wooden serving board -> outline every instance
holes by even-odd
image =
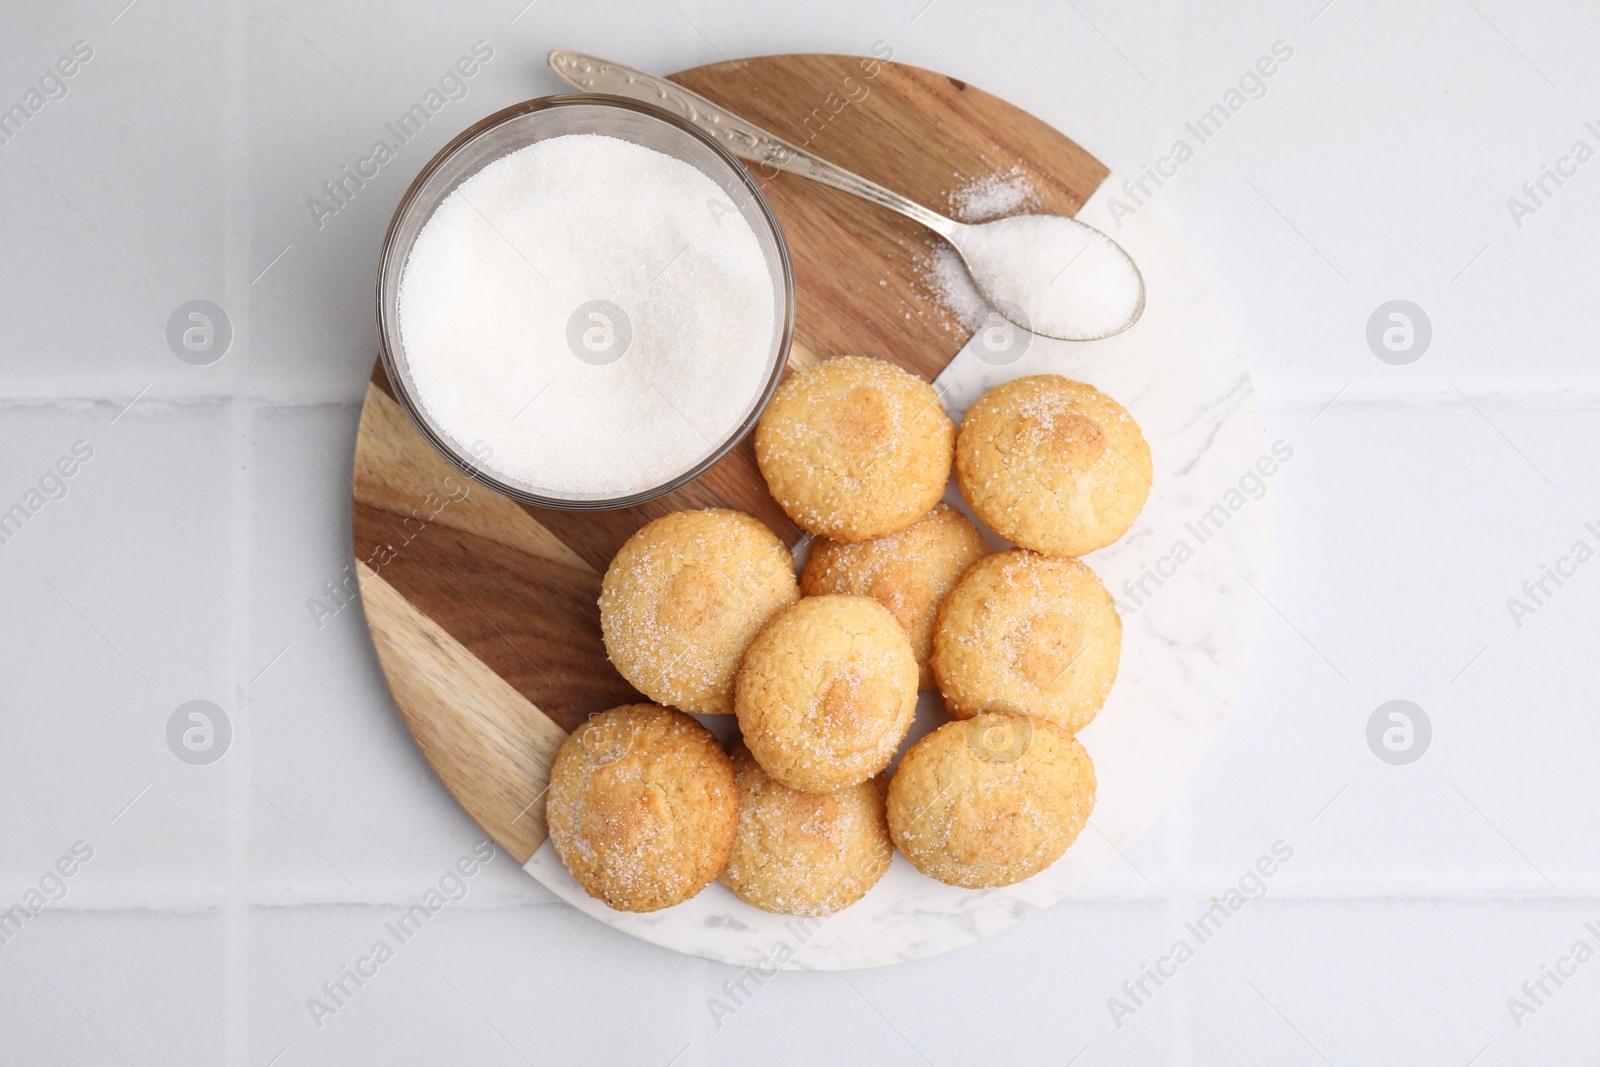
[[[394,699],[430,765],[468,813],[520,864],[546,839],[543,796],[553,755],[566,735],[590,714],[641,698],[609,665],[602,646],[597,605],[601,575],[621,543],[647,521],[676,509],[724,506],[748,511],[792,543],[800,533],[766,493],[748,438],[696,482],[641,506],[602,512],[559,511],[522,505],[465,478],[421,437],[395,400],[380,363],[374,371],[361,420],[354,463],[353,534],[366,618]],[[1035,210],[1075,215],[1108,171],[1076,143],[1014,106],[950,77],[903,65],[849,56],[789,55],[721,63],[675,74],[672,79],[811,151],[947,214],[953,194],[992,174],[1020,174],[1035,194]],[[876,355],[932,380],[964,345],[969,334],[932,295],[926,276],[934,238],[914,223],[839,191],[784,174],[768,177],[756,176],[782,224],[793,259],[798,307],[790,369],[841,354]]]

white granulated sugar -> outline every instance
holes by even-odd
[[[938,300],[964,328],[970,331],[979,329],[985,322],[991,311],[990,306],[976,288],[960,255],[948,245],[940,244],[932,250],[931,268],[925,275],[925,279]]]
[[[694,167],[648,148],[604,135],[568,135],[537,142],[491,163],[450,193],[423,227],[405,265],[399,296],[400,328],[416,397],[434,424],[453,440],[488,456],[484,469],[546,495],[590,497],[621,495],[654,487],[693,467],[725,440],[753,408],[769,376],[768,359],[777,323],[772,280],[757,235],[718,185]],[[606,309],[575,314],[592,301],[610,301],[627,320],[619,323]],[[619,359],[604,363],[629,327],[632,335]]]
[[[1018,215],[970,227],[960,234],[961,249],[978,288],[996,302],[1006,302],[1019,307],[1034,330],[1051,336],[1077,337],[1106,335],[1126,325],[1138,309],[1142,288],[1138,275],[1121,250],[1108,238],[1065,217],[1052,215]]]
[[[948,197],[955,216],[962,222],[974,223],[989,220],[1039,206],[1037,195],[1020,167],[1014,166],[1009,171],[967,181]]]

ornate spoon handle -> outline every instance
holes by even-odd
[[[570,51],[551,51],[548,62],[557,74],[584,91],[621,96],[658,106],[680,117],[708,133],[735,155],[835,187],[911,218],[949,239],[962,225],[918,203],[814,155],[750,123],[696,93],[666,79],[602,59]]]

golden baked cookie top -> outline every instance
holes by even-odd
[[[927,513],[940,500],[949,479],[956,433],[931,384],[884,360],[843,355],[792,375],[782,384],[758,423],[755,446],[758,463],[771,493],[799,527],[838,541],[860,541],[900,531]]]
[[[750,645],[735,685],[735,708],[744,742],[765,771],[781,783],[806,792],[833,792],[866,780],[886,767],[911,723],[917,698],[917,663],[906,634],[885,607],[866,597],[828,595],[806,598],[773,619]]]
[[[829,915],[855,902],[883,876],[893,855],[885,814],[886,780],[880,775],[829,795],[794,791],[767,775],[742,743],[731,754],[741,801],[738,830],[733,850],[719,880],[747,903],[773,913],[807,915]]]
[[[602,635],[609,658],[626,680],[651,700],[695,713],[723,714],[732,712],[731,683],[745,649],[773,614],[800,599],[792,554],[763,523],[744,513],[724,508],[674,512],[645,525],[622,546],[606,571],[599,600]]]
[[[591,717],[563,742],[552,767],[546,809],[551,844],[585,891],[617,910],[647,912],[670,906],[694,896],[719,874],[732,848],[738,822],[738,792],[731,761],[713,735],[688,715],[651,704],[621,706]]]
[[[893,842],[916,868],[939,881],[969,889],[1011,885],[1044,870],[1061,856],[1081,831],[1095,804],[1096,776],[1088,753],[1070,733],[1048,721],[1003,713],[986,713],[966,721],[948,723],[918,741],[901,760],[887,794],[887,813]]]
[[[1121,647],[1121,622],[1109,592],[1089,567],[1077,559],[1045,556],[1021,548],[983,558],[971,567],[943,602],[935,631],[931,663],[948,711],[958,719],[989,711],[1022,712],[1046,718],[1075,733],[1092,720],[1105,701],[1117,674]]]
[[[931,654],[934,628],[939,605],[968,567],[990,552],[982,533],[960,512],[944,503],[903,531],[870,541],[851,543],[817,539],[801,575],[801,593],[806,596],[836,593],[871,597],[886,607],[906,631],[918,661],[920,690],[933,689],[935,680],[927,659]]]
[[[1148,444],[1135,421],[1121,404],[1089,385],[1054,374],[1018,378],[991,389],[970,407],[962,420],[954,465],[961,492],[978,516],[999,534],[1021,546],[1054,555],[1079,556],[1114,542],[1130,528],[1147,499],[1153,470]]]

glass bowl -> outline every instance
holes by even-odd
[[[423,168],[400,201],[383,242],[377,284],[377,312],[381,359],[395,395],[423,437],[462,473],[514,499],[544,507],[589,510],[629,507],[681,487],[711,467],[752,429],[774,393],[786,363],[792,339],[795,301],[792,265],[780,225],[753,178],[737,159],[710,137],[667,111],[624,98],[597,94],[563,94],[523,102],[486,117],[454,138]],[[765,383],[734,430],[689,468],[656,485],[618,496],[553,495],[497,472],[468,447],[437,426],[417,397],[400,328],[398,305],[402,276],[416,238],[439,205],[461,184],[490,163],[528,145],[559,135],[604,134],[650,148],[693,166],[722,189],[755,233],[772,280],[775,326],[768,353]]]

